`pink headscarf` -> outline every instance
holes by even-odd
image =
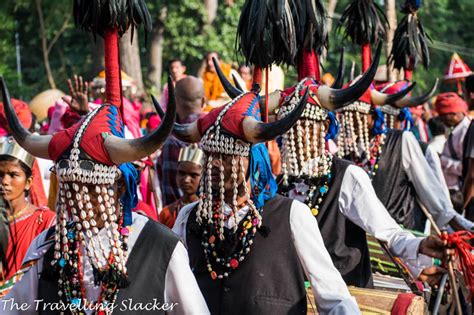
[[[55,133],[64,129],[61,122],[61,118],[69,107],[67,103],[65,102],[60,98],[55,102],[54,106],[54,110],[51,117],[50,121],[50,125],[48,130],[48,134],[51,135],[55,134]],[[70,96],[64,96],[66,97],[70,99]]]

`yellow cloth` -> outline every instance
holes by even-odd
[[[222,97],[224,92],[225,92],[223,87],[218,78],[217,73],[209,71],[205,71],[202,77],[204,86],[205,97],[207,101],[217,100]],[[220,66],[225,76],[229,78],[231,70],[231,66],[224,63],[220,63]]]

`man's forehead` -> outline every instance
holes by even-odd
[[[202,168],[202,166],[198,164],[188,161],[181,161],[179,162],[178,163],[178,169],[181,170],[192,171],[196,170],[200,172]]]

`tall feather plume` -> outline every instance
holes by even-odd
[[[238,51],[242,53],[248,64],[252,64],[263,69],[273,64],[293,64],[298,50],[295,32],[296,27],[293,18],[291,0],[247,0],[244,4],[238,25],[236,41],[236,47]]]
[[[133,39],[133,30],[143,25],[146,33],[151,32],[152,28],[152,20],[150,14],[146,5],[145,0],[74,0],[73,13],[76,27],[87,32],[91,32],[95,38],[97,34],[103,37],[106,30],[110,28],[115,28],[121,36],[132,26],[132,41]]]
[[[400,10],[406,14],[399,23],[395,32],[392,49],[389,56],[389,63],[393,62],[395,68],[400,70],[402,69],[410,71],[414,69],[420,62],[426,70],[429,66],[430,60],[428,45],[428,43],[431,39],[424,29],[417,15],[417,11],[421,5],[421,0],[407,0]]]
[[[318,53],[320,53],[323,47],[327,47],[328,37],[326,22],[326,13],[324,5],[321,0],[295,0],[291,2],[292,6],[293,17],[296,27],[296,34],[298,50],[313,50]]]
[[[389,24],[386,16],[382,9],[372,0],[352,0],[348,6],[345,9],[336,28],[339,32],[343,27],[343,33],[345,38],[350,37],[353,42],[358,45],[370,44],[374,44],[384,40],[386,29]]]

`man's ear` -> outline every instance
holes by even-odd
[[[25,190],[30,190],[31,186],[33,182],[33,177],[31,176],[27,178],[25,184]]]

